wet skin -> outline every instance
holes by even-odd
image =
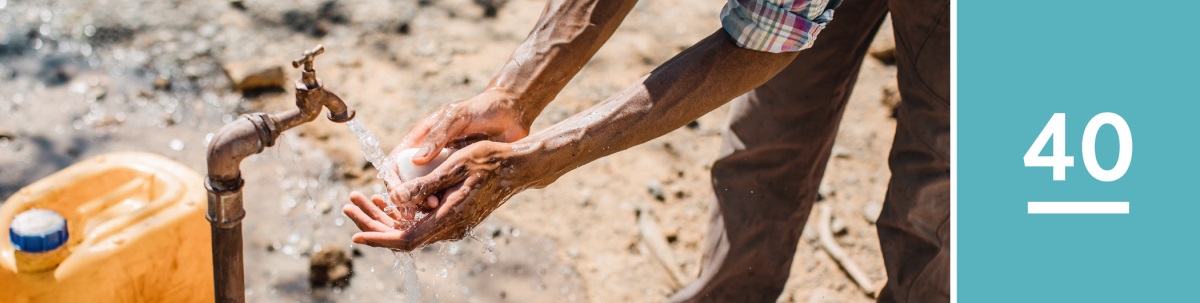
[[[392,200],[402,207],[401,211],[385,210],[386,204],[380,196],[369,198],[356,192],[343,210],[362,231],[352,238],[357,243],[402,250],[411,250],[438,241],[459,239],[516,193],[529,188],[544,188],[569,171],[597,159],[645,142],[678,128],[768,80],[791,62],[797,53],[766,53],[739,48],[724,30],[718,30],[666,62],[622,91],[600,103],[550,127],[528,136],[532,121],[609,37],[636,1],[568,1],[550,1],[536,27],[482,94],[446,105],[418,123],[395,150],[420,147],[424,150],[438,150],[445,146],[462,147],[431,173],[423,177],[388,186]],[[430,214],[409,224],[396,223],[411,220],[412,209],[426,210]],[[418,165],[430,161],[436,154],[418,152],[412,161]]]

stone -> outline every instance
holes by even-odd
[[[875,224],[881,212],[882,203],[872,201],[865,204],[863,208],[862,214],[867,221],[872,224]]]
[[[648,181],[646,185],[649,193],[657,200],[661,202],[665,202],[665,197],[663,191],[661,183],[651,180],[653,181]]]
[[[844,235],[848,233],[848,229],[844,221],[837,217],[833,217],[830,223],[830,228],[832,233],[839,236]]]
[[[834,195],[835,195],[836,191],[827,183],[823,181],[819,186],[818,191],[818,201],[823,201],[829,198]]]
[[[309,282],[312,287],[325,287],[329,286],[343,288],[348,286],[353,275],[351,254],[344,249],[337,248],[333,245],[327,245],[326,248],[312,255],[310,261]]]
[[[884,85],[882,89],[882,95],[881,104],[889,108],[895,108],[901,101],[901,97],[897,81],[893,80]]]
[[[287,81],[283,66],[276,64],[266,63],[262,60],[250,60],[248,61],[230,62],[222,64],[223,71],[233,85],[234,90],[239,91],[259,90],[268,89],[283,89]]]
[[[892,21],[890,13],[885,19],[877,32],[874,39],[871,43],[868,50],[868,54],[886,64],[894,64],[896,58],[894,32],[892,26]]]

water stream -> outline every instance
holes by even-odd
[[[380,146],[379,139],[356,118],[346,123],[346,124],[359,140],[367,160],[379,171],[377,178],[383,180],[388,184],[400,184],[399,178],[391,167],[395,167],[391,159],[386,157]],[[416,272],[415,260],[412,252],[404,252],[393,250],[395,257],[392,269],[397,271],[403,281],[404,290],[409,302],[420,302],[423,298],[419,279]],[[391,209],[396,207],[391,201],[386,189],[381,194]]]

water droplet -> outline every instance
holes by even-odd
[[[178,139],[173,139],[169,144],[170,148],[175,151],[181,151],[184,147],[184,142]]]
[[[448,270],[447,268],[443,268],[437,275],[439,277],[444,278],[448,276]]]

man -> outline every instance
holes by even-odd
[[[595,106],[530,136],[531,122],[614,31],[636,1],[551,0],[533,30],[482,94],[446,105],[416,125],[397,148],[421,147],[413,163],[428,163],[443,145],[462,147],[429,175],[389,187],[393,200],[408,207],[419,207],[432,214],[401,230],[395,228],[404,215],[386,209],[382,198],[353,193],[345,211],[363,231],[352,238],[356,243],[408,250],[437,241],[459,239],[511,196],[527,188],[542,188],[576,167],[652,139],[688,123],[736,97],[720,157],[713,165],[712,177],[716,201],[700,277],[676,294],[671,301],[772,302],[783,291],[798,239],[811,210],[844,109],[869,42],[888,11],[892,12],[896,41],[898,77],[903,101],[896,109],[897,129],[889,161],[892,176],[882,212],[877,224],[888,277],[879,302],[947,302],[949,298],[949,28],[949,0],[886,0],[824,1],[729,0],[721,14],[722,28],[674,57],[631,86]]]

